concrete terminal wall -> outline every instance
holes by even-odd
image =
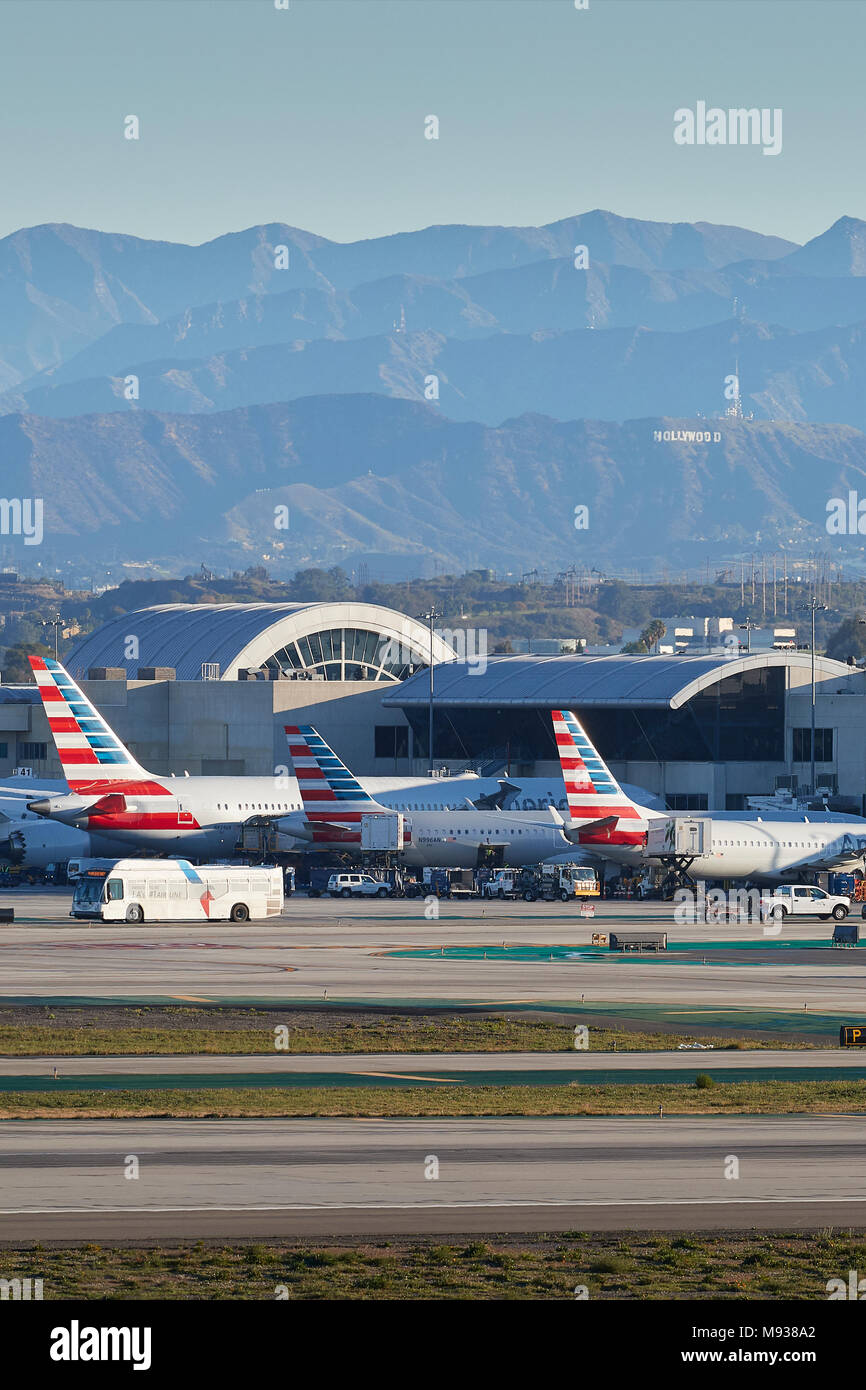
[[[410,775],[410,759],[375,758],[374,732],[376,725],[407,727],[401,711],[381,709],[383,692],[394,687],[381,682],[135,681],[84,681],[81,685],[114,730],[147,770],[160,774],[267,776],[289,760],[284,728],[285,723],[312,723],[353,770],[370,775]],[[0,778],[8,777],[15,767],[25,762],[39,778],[59,778],[63,775],[41,703],[0,704]],[[45,743],[47,757],[22,756],[18,745]]]
[[[407,728],[402,709],[382,707],[382,699],[395,693],[393,684],[377,682],[247,681],[135,681],[85,681],[83,686],[111,725],[144,766],[157,774],[266,775],[289,762],[283,724],[313,723],[341,757],[360,775],[424,776],[425,760],[412,760],[412,733],[407,729],[410,758],[375,758],[375,727]],[[810,781],[810,764],[793,762],[795,728],[809,728],[811,715],[810,687],[802,669],[790,669],[785,712],[785,760],[728,762],[624,761],[607,754],[616,776],[662,797],[705,797],[708,810],[723,809],[745,795],[772,793],[777,777],[795,772],[802,784]],[[866,787],[866,674],[859,670],[817,682],[815,727],[833,729],[833,763],[816,765],[818,773],[837,777],[839,794],[862,806]],[[7,701],[0,699],[0,779],[7,778],[18,764],[30,766],[37,777],[58,778],[62,775],[47,722],[34,688],[6,688]],[[555,764],[542,763],[512,772],[513,777],[555,775]],[[45,745],[46,758],[35,756],[33,745]]]

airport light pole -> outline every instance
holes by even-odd
[[[753,622],[751,618],[747,618],[745,623],[739,625],[739,630],[745,630],[747,633],[747,654],[751,654],[751,632],[759,628],[759,624]]]
[[[41,624],[44,627],[53,627],[54,631],[54,660],[58,661],[58,629],[63,625],[63,620],[60,615],[56,615],[51,619],[43,620]]]
[[[811,616],[811,640],[810,644],[811,658],[811,782],[810,795],[814,797],[816,788],[815,726],[816,704],[815,659],[815,615],[817,611],[827,611],[827,605],[813,597],[808,603],[800,605],[802,611],[808,611]]]
[[[429,622],[430,642],[429,675],[429,700],[428,741],[429,771],[432,776],[434,769],[434,754],[433,733],[434,711],[434,622],[444,615],[438,611],[433,604],[427,613],[417,615],[419,620],[423,620]]]

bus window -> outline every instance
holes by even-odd
[[[124,893],[122,880],[114,878],[109,880],[106,886],[106,901],[117,901],[123,898]]]

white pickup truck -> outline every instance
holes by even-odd
[[[762,909],[765,916],[780,920],[788,916],[817,916],[824,921],[828,919],[843,920],[850,912],[850,898],[838,895],[831,895],[821,888],[807,885],[780,885],[767,895],[762,895]]]
[[[518,892],[517,881],[520,871],[516,869],[497,869],[492,878],[483,884],[481,894],[482,898],[515,898]]]

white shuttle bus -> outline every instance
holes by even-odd
[[[112,858],[97,858],[84,857],[68,859],[66,872],[69,883],[74,883],[83,872],[93,869],[100,869],[112,867],[117,861]]]
[[[283,876],[280,867],[214,866],[195,867],[186,860],[168,859],[156,860],[124,859],[105,867],[84,868],[76,882],[70,915],[74,917],[133,923],[172,921],[227,920],[240,923],[278,916],[283,912]]]

